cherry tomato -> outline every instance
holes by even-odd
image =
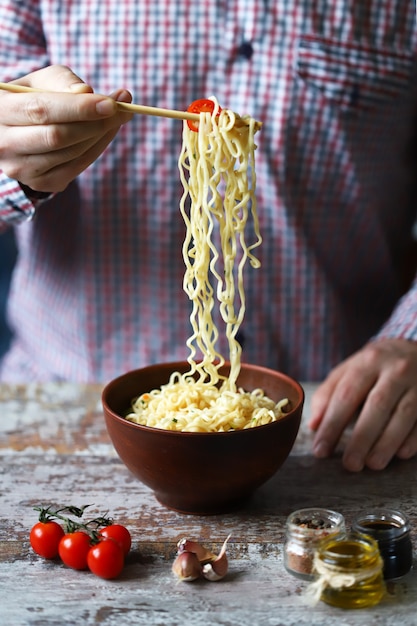
[[[212,113],[216,104],[212,100],[206,99],[199,99],[194,101],[193,101],[187,109],[188,112],[195,113],[208,112]],[[198,132],[198,123],[191,120],[187,120],[188,127],[193,131]],[[221,112],[221,107],[219,107],[218,114]]]
[[[99,533],[101,537],[109,538],[116,542],[122,549],[125,556],[128,554],[131,547],[131,537],[130,533],[128,529],[122,525],[118,524],[112,524],[101,529]]]
[[[108,538],[91,547],[87,556],[87,561],[89,569],[96,575],[105,579],[112,579],[118,576],[122,571],[124,564],[124,557],[123,548],[115,541],[109,538]]]
[[[89,535],[81,531],[77,531],[65,534],[62,538],[59,544],[59,555],[64,563],[69,567],[78,570],[82,570],[87,569],[87,555],[91,546],[90,543],[90,539]]]
[[[63,528],[58,523],[53,521],[41,522],[40,521],[34,525],[30,532],[30,543],[35,553],[47,559],[52,559],[58,556],[58,548],[61,538],[65,535]]]

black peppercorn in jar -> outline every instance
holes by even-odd
[[[377,509],[377,510],[366,512],[356,517],[353,522],[352,529],[358,532],[365,533],[372,537],[377,541],[384,564],[383,575],[386,580],[393,580],[401,577],[408,573],[412,566],[413,555],[412,554],[412,545],[410,535],[410,523],[407,517],[401,511],[386,509]]]
[[[319,508],[306,508],[295,511],[287,517],[286,528],[286,538],[284,548],[284,564],[287,571],[298,578],[305,580],[310,580],[314,577],[312,573],[314,554],[320,542],[329,537],[345,531],[345,521],[343,516],[339,513],[331,510]]]

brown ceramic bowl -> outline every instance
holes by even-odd
[[[116,451],[126,466],[139,480],[152,489],[159,502],[169,508],[185,513],[202,515],[228,512],[237,508],[261,485],[274,475],[287,458],[294,444],[299,428],[304,400],[304,392],[299,383],[284,374],[258,366],[243,364],[237,383],[247,391],[261,387],[275,402],[288,397],[291,403],[291,411],[279,421],[266,425],[239,431],[212,433],[175,432],[135,424],[121,417],[129,410],[132,399],[143,393],[167,383],[173,371],[186,372],[190,368],[187,362],[153,365],[126,373],[107,384],[102,393],[102,402],[107,429]],[[228,373],[229,367],[225,364],[222,373]]]

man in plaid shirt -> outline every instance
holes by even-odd
[[[63,93],[0,93],[0,218],[3,230],[14,225],[20,251],[9,300],[9,319],[16,337],[2,364],[1,380],[13,382],[61,380],[105,382],[120,373],[149,363],[186,358],[190,306],[182,290],[184,227],[178,209],[181,189],[177,163],[181,141],[180,121],[121,113],[113,102],[134,100],[140,104],[183,110],[195,99],[215,95],[221,105],[264,122],[257,139],[257,198],[263,244],[258,254],[263,268],[246,272],[247,311],[240,335],[244,360],[282,370],[301,380],[324,381],[313,398],[311,426],[317,431],[313,450],[317,456],[329,456],[349,421],[359,416],[342,457],[348,470],[383,469],[395,454],[404,459],[417,453],[417,282],[405,272],[413,243],[412,230],[416,219],[417,147],[417,58],[415,5],[409,0],[281,0],[206,0],[202,2],[159,0],[0,0],[0,80]],[[226,354],[223,337],[218,348]]]

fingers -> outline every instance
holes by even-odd
[[[69,159],[64,161],[64,156],[62,155],[55,159],[58,163],[53,166],[46,172],[42,174],[41,181],[34,180],[32,185],[30,185],[32,189],[42,188],[46,188],[54,190],[54,184],[65,177],[73,179],[77,176],[93,162],[99,157],[116,135],[120,126],[120,116],[115,127],[110,120],[106,120],[102,122],[103,125],[110,126],[110,130],[99,134],[100,139],[96,141],[96,136],[93,132],[92,138],[87,142],[71,146],[72,154],[68,150]],[[111,94],[111,97],[119,101],[131,102],[131,94],[125,90],[121,89]],[[123,114],[121,119],[123,123],[132,118],[131,115]]]
[[[0,142],[0,150],[2,169],[11,178],[19,180],[35,190],[45,190],[54,191],[61,190],[61,184],[58,179],[54,181],[52,176],[46,176],[47,173],[78,159],[81,167],[87,162],[93,146],[108,145],[107,137],[110,132],[112,139],[121,125],[116,115],[115,116],[107,120],[78,124],[65,124],[38,126],[23,128],[6,129]],[[3,140],[9,147],[1,148]]]
[[[86,84],[68,68],[63,66],[52,66],[33,73],[13,82],[25,86],[42,90],[35,93],[17,93],[1,92],[2,104],[0,119],[0,124],[15,126],[20,125],[24,126],[74,122],[100,119],[114,115],[118,111],[116,102],[131,102],[131,95],[126,89],[119,89],[109,96],[101,94],[93,94],[93,88]],[[132,117],[125,114],[125,122]]]
[[[366,466],[371,469],[378,470],[385,468],[394,456],[409,458],[417,453],[417,343],[400,340],[384,340],[369,345],[336,368],[319,388],[312,399],[310,427],[316,431],[313,443],[313,453],[318,457],[328,457],[335,449],[348,425],[355,419],[354,426],[347,439],[343,455],[343,464],[349,471],[360,471]]]
[[[52,191],[61,191],[62,189],[57,187],[57,181],[66,180],[66,179],[73,180],[93,162],[98,158],[113,139],[117,133],[118,128],[109,132],[98,141],[92,144],[84,150],[81,156],[70,160],[63,163],[61,162],[47,171],[42,173],[39,179],[34,178],[30,187],[35,190],[42,189],[49,189]]]
[[[336,367],[318,388],[312,397],[311,402],[311,414],[309,423],[309,427],[313,430],[316,431],[320,425],[324,417],[325,412],[330,402],[338,381],[339,379],[338,370]]]
[[[356,416],[359,409],[363,404],[371,387],[375,381],[375,374],[363,371],[360,363],[352,362],[346,362],[342,367],[336,368],[325,382],[320,386],[312,400],[312,415],[310,426],[316,433],[313,443],[313,452],[317,458],[327,457],[333,452],[344,431]]]
[[[366,465],[372,469],[383,469],[389,463],[411,426],[407,427],[403,421],[399,403],[405,390],[400,381],[386,379],[386,375],[382,375],[369,392],[345,448],[343,456],[343,464],[349,471],[361,471]]]
[[[385,427],[373,445],[370,446],[370,452],[365,455],[365,465],[371,469],[378,470],[384,469],[395,455],[401,458],[409,458],[413,456],[417,453],[417,427],[416,423],[417,419],[416,409],[417,403],[417,394],[415,390],[411,388],[404,393],[387,417]]]
[[[113,116],[118,111],[116,101],[131,101],[131,96],[126,90],[120,89],[110,96],[99,94],[94,94],[92,87],[86,84],[66,66],[52,66],[36,71],[12,83],[41,90],[37,92],[20,93],[0,92],[1,103],[0,124],[6,126],[21,126],[25,127],[35,125],[59,124],[98,120]]]
[[[16,93],[0,93],[1,110],[0,123],[5,126],[24,126],[70,123],[97,120],[114,115],[117,111],[117,103],[109,97],[88,93]]]
[[[85,82],[68,67],[61,65],[55,65],[32,72],[18,80],[11,82],[36,89],[47,91],[82,93],[93,93],[93,88]]]
[[[415,424],[411,431],[397,451],[397,457],[401,459],[409,459],[417,454],[417,424]]]
[[[83,83],[68,68],[54,67],[33,73],[21,81],[30,86],[48,85],[52,73],[55,78],[55,89],[67,89],[67,93],[1,93],[0,126],[0,165],[6,175],[23,183],[37,191],[57,192],[63,190],[71,180],[95,160],[114,137],[121,125],[132,119],[132,114],[119,111],[116,101],[131,101],[131,94],[123,89],[116,90],[111,96],[93,94],[91,88]]]
[[[60,123],[29,126],[5,127],[3,140],[0,140],[0,149],[3,161],[8,159],[9,155],[14,155],[18,158],[33,155],[42,160],[42,155],[48,155],[52,152],[62,151],[97,138],[98,136],[106,133],[114,126],[119,126],[119,120],[110,118],[105,120],[75,123]],[[9,146],[13,149],[1,148],[2,143]]]

